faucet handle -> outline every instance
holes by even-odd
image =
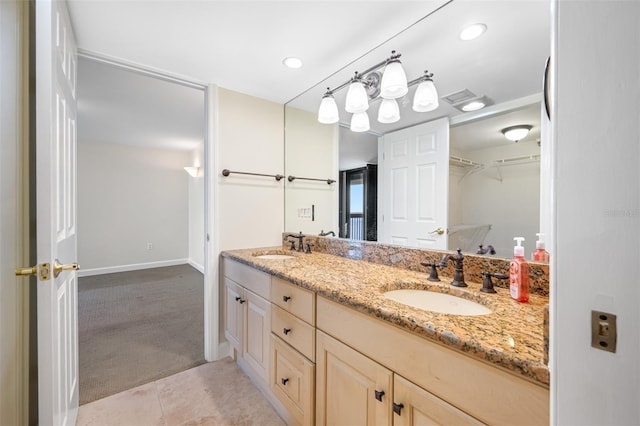
[[[421,262],[420,264],[423,266],[430,267],[430,274],[428,278],[427,279],[428,281],[437,282],[441,281],[439,278],[436,267],[441,267],[443,266],[439,263],[431,262]]]
[[[291,240],[290,243],[290,250],[294,250],[296,249],[295,246],[295,241]]]
[[[498,273],[494,273],[485,271],[481,273],[485,277],[483,281],[483,285],[480,291],[486,293],[496,293],[493,283],[491,279],[493,277],[497,279],[506,279],[510,277],[504,274]]]
[[[305,245],[305,252],[306,254],[310,254],[311,252],[311,246],[314,246],[315,244],[310,242],[306,242]]]

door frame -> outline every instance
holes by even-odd
[[[204,95],[204,105],[205,127],[203,136],[204,140],[204,161],[203,161],[205,220],[204,289],[204,358],[209,362],[228,356],[228,349],[220,343],[220,299],[218,263],[217,255],[219,251],[216,208],[217,192],[213,172],[218,158],[215,128],[217,117],[217,86],[213,85],[184,76],[172,74],[168,72],[100,54],[89,50],[78,48],[78,57],[98,62],[139,74],[203,91]]]
[[[29,71],[33,65],[29,41],[36,30],[29,20],[33,15],[30,2],[15,0],[0,3],[0,37],[6,62],[0,70],[0,78],[3,87],[0,114],[0,141],[2,148],[0,155],[0,197],[2,204],[0,215],[0,226],[2,233],[0,240],[0,321],[0,367],[3,372],[3,379],[0,385],[0,424],[29,424],[29,394],[37,389],[37,384],[30,383],[29,364],[31,360],[29,351],[30,327],[30,312],[35,312],[35,307],[30,307],[30,294],[35,294],[35,278],[14,276],[15,268],[35,264],[35,253],[31,256],[30,249],[35,247],[31,240],[29,228],[30,218],[29,158],[30,148],[30,109],[34,100],[30,93]]]

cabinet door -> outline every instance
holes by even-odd
[[[392,372],[340,342],[323,333],[318,330],[317,334],[316,383],[316,425],[329,425],[333,426],[348,425],[391,425],[392,418],[391,414]]]
[[[419,387],[400,376],[395,375],[394,380],[394,418],[393,422],[394,426],[439,425],[482,425],[479,421],[423,389]]]
[[[245,308],[246,310],[245,325],[243,358],[266,383],[269,379],[269,362],[270,352],[269,339],[271,328],[270,321],[271,315],[270,311],[271,307],[271,303],[250,291],[245,289]]]
[[[230,345],[240,354],[242,353],[243,328],[244,324],[243,317],[244,292],[243,288],[225,276],[224,280],[225,288],[225,336]]]

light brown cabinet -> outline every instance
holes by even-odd
[[[392,425],[391,411],[392,383],[393,373],[389,370],[333,338],[319,331],[317,335],[316,376],[316,421],[318,425]]]
[[[271,304],[264,296],[269,294],[270,275],[264,274],[254,275],[255,270],[235,262],[224,261],[224,285],[225,290],[224,301],[225,337],[234,350],[239,363],[243,367],[248,367],[251,371],[253,377],[267,383],[269,379],[270,357]]]
[[[407,380],[399,375],[394,375],[393,406],[393,426],[441,425],[482,425],[482,423],[467,414]]]
[[[271,365],[270,386],[271,390],[278,399],[286,408],[288,416],[287,420],[288,424],[311,425],[315,423],[314,407],[315,395],[315,347],[316,343],[315,322],[315,294],[273,276],[270,297],[272,303],[271,318]]]

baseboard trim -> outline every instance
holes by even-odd
[[[198,263],[197,263],[191,259],[188,259],[188,264],[203,274],[204,274],[204,266]]]
[[[173,260],[159,261],[143,263],[97,268],[87,269],[80,269],[77,273],[78,278],[83,277],[98,275],[121,272],[125,272],[139,270],[186,264],[190,264],[189,259],[175,259]]]

